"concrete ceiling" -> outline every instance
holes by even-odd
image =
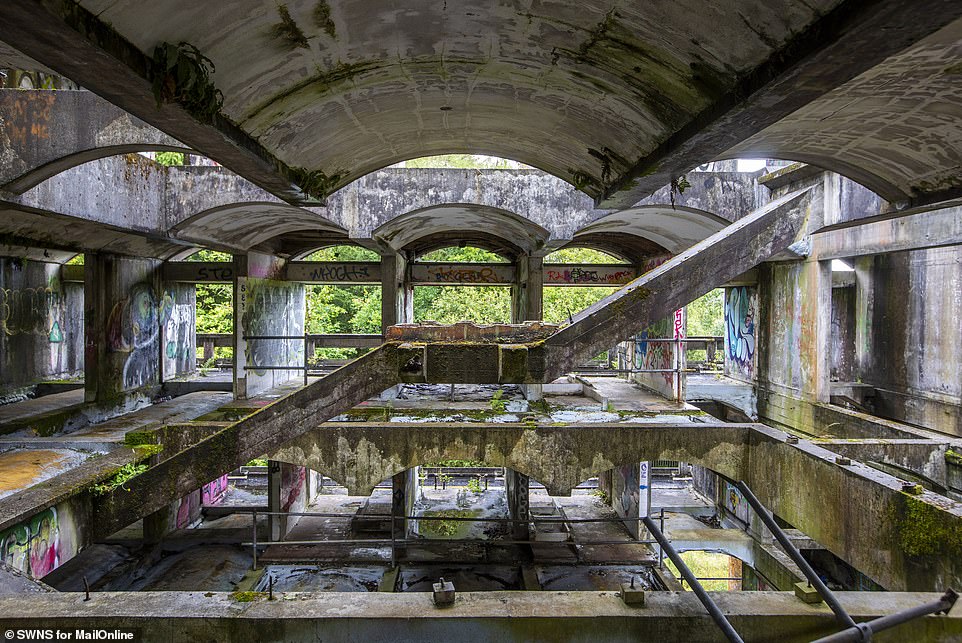
[[[724,157],[785,159],[804,162],[839,172],[862,184],[889,201],[932,201],[962,195],[962,26],[962,21],[957,21],[905,51],[892,57],[882,66],[872,69],[732,148]]]
[[[254,249],[285,255],[297,254],[306,249],[347,240],[347,234],[345,230],[310,211],[283,203],[269,202],[243,202],[211,208],[189,218],[171,229],[172,236],[182,240],[237,252],[244,252]]]
[[[366,0],[307,0],[210,3],[182,0],[148,4],[137,0],[83,0],[78,3],[0,3],[1,39],[292,203],[306,196],[289,182],[297,166],[339,176],[333,188],[380,167],[409,157],[458,151],[490,153],[515,158],[572,181],[610,206],[627,207],[683,172],[727,150],[961,17],[962,3],[946,0],[743,0],[709,3],[688,0],[639,4],[630,0],[475,3],[415,0],[376,7]],[[216,65],[215,84],[226,96],[221,114],[209,122],[200,121],[173,103],[157,107],[150,90],[149,57],[157,44],[191,42]],[[912,83],[894,80],[900,94],[912,91]]]
[[[534,223],[518,215],[492,207],[467,204],[455,204],[422,209],[395,218],[376,229],[373,234],[374,239],[381,245],[394,251],[404,251],[414,256],[418,256],[436,249],[462,243],[486,249],[511,259],[521,253],[536,254],[544,247],[549,235],[548,231]]]
[[[608,243],[618,242],[623,255],[625,250],[637,245],[637,250],[629,256],[636,261],[639,254],[651,254],[653,243],[669,254],[677,254],[724,228],[731,222],[719,216],[707,212],[679,206],[674,209],[668,206],[643,206],[610,214],[586,226],[575,235],[573,242],[583,244],[593,239],[609,239]],[[650,243],[638,242],[644,240]],[[595,241],[594,246],[600,245]]]

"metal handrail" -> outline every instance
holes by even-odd
[[[692,590],[709,613],[712,618],[731,643],[743,643],[743,640],[713,600],[708,594],[680,556],[651,518],[645,516],[642,520],[649,531],[654,537],[682,576],[688,583]]]

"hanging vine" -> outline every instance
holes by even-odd
[[[670,201],[672,209],[675,209],[675,200],[676,194],[679,195],[684,193],[691,185],[687,180],[686,176],[682,175],[681,177],[672,179],[670,183],[669,190]]]
[[[211,77],[215,70],[214,64],[194,46],[184,41],[176,45],[165,42],[156,47],[153,54],[150,73],[154,96],[158,104],[175,102],[181,105],[194,116],[205,122],[211,122],[222,107],[224,98],[222,92],[214,86]]]

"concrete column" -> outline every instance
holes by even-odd
[[[382,255],[381,262],[382,288],[382,333],[390,326],[401,323],[410,323],[414,320],[413,305],[413,288],[407,277],[407,261],[404,256],[396,254]]]
[[[163,296],[160,307],[161,318],[162,372],[164,381],[175,378],[188,376],[196,371],[196,292],[194,284],[174,283],[164,283]]]
[[[512,323],[521,323],[527,321],[539,321],[543,319],[543,258],[522,254],[515,265],[516,278],[511,290],[512,298]],[[522,390],[527,400],[532,401],[542,400],[543,394],[543,384],[522,384]]]
[[[138,259],[98,253],[88,253],[85,257],[84,296],[85,340],[85,396],[87,401],[114,406],[149,400],[159,394],[161,381],[161,321],[163,316],[160,260]]]
[[[386,332],[387,328],[396,324],[413,322],[414,318],[413,305],[413,288],[408,277],[407,262],[406,258],[398,253],[381,255],[381,288],[382,292],[381,307],[381,324],[382,334]],[[396,398],[402,385],[395,385],[383,392],[380,397],[383,401]]]
[[[392,528],[395,538],[401,539],[406,537],[409,531],[411,521],[399,517],[413,515],[414,509],[420,494],[419,467],[414,467],[392,476],[392,516],[397,517],[392,523]]]
[[[304,366],[305,288],[303,284],[281,280],[285,261],[279,257],[258,253],[234,256],[234,306],[235,310],[234,339],[235,362],[234,377],[235,398],[244,399],[295,378],[303,378],[303,371],[260,368],[257,366]],[[251,336],[288,336],[295,339],[252,340]]]
[[[530,479],[527,475],[505,467],[505,489],[508,508],[508,517],[513,520],[520,520],[527,521],[530,516]],[[512,538],[516,540],[530,540],[529,522],[512,524]]]
[[[521,323],[525,321],[540,321],[543,317],[543,258],[522,254],[515,265],[515,282],[512,286],[512,323]]]
[[[630,534],[637,539],[644,538],[645,532],[638,518],[647,514],[650,506],[650,468],[649,463],[645,462],[616,467],[611,470],[611,498],[612,506],[617,514],[624,519],[624,524]]]
[[[277,461],[268,460],[268,511],[273,512],[303,512],[307,508],[309,491],[308,474],[309,470],[305,467]],[[269,532],[272,540],[280,540],[284,538],[299,520],[299,516],[272,515],[268,517]]]
[[[854,263],[856,290],[855,350],[855,357],[856,377],[863,377],[871,372],[873,362],[872,357],[872,344],[875,292],[873,274],[873,268],[875,260],[873,256],[857,257]]]

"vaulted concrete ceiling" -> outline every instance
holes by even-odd
[[[427,0],[372,4],[369,0],[311,0],[226,2],[111,0],[24,0],[0,3],[0,38],[292,203],[311,200],[291,182],[296,167],[337,177],[323,192],[380,167],[410,157],[456,151],[491,153],[521,160],[573,182],[610,205],[626,207],[683,172],[729,149],[961,17],[962,3],[952,0],[735,0],[720,2],[542,1],[487,3]],[[207,123],[173,103],[157,107],[150,86],[150,56],[157,44],[183,42],[197,46],[216,66],[215,83],[225,96],[222,112]],[[912,86],[899,76],[892,90],[904,95]]]

